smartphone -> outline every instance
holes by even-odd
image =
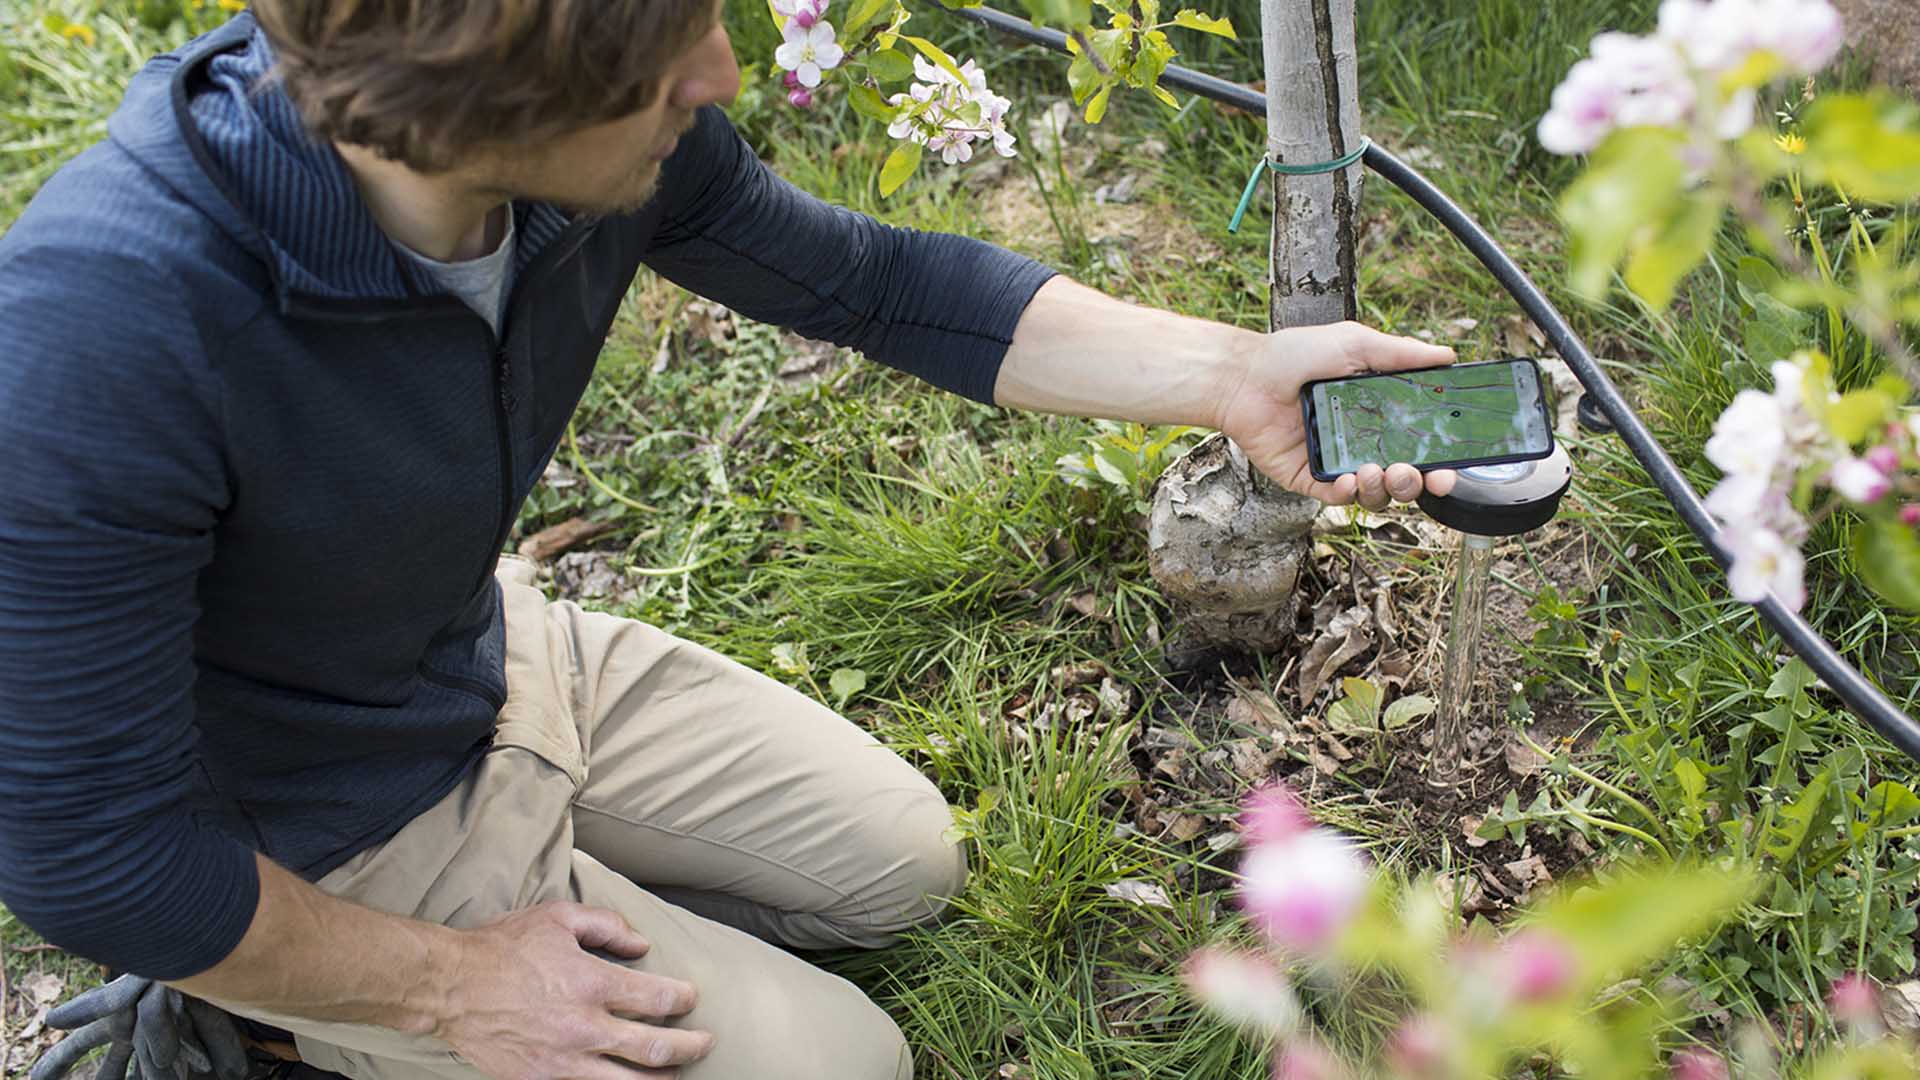
[[[1409,463],[1424,471],[1541,459],[1553,452],[1553,425],[1538,363],[1528,358],[1511,358],[1450,366],[1310,381],[1302,389],[1310,471],[1317,480],[1329,481],[1369,464]]]

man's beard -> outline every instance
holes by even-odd
[[[635,213],[646,206],[658,192],[661,169],[658,162],[648,161],[626,178],[615,192],[611,192],[606,198],[587,201],[562,201],[558,205],[571,214],[596,219],[619,216]]]

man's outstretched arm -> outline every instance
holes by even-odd
[[[1337,504],[1356,500],[1376,510],[1392,499],[1409,501],[1426,489],[1441,495],[1452,488],[1452,472],[1421,474],[1409,464],[1382,463],[1329,483],[1316,482],[1308,469],[1299,393],[1305,380],[1451,364],[1453,350],[1347,323],[1290,329],[1268,335],[1125,303],[1061,277],[1043,284],[1026,307],[998,372],[993,400],[999,405],[1072,415],[1215,427],[1237,440],[1252,463],[1289,489]]]

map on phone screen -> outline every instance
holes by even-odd
[[[1379,375],[1316,384],[1313,388],[1316,431],[1324,471],[1337,475],[1369,464],[1411,463],[1415,465],[1546,454],[1552,446],[1536,368],[1530,363],[1493,362]]]

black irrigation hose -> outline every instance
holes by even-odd
[[[1476,257],[1544,333],[1688,527],[1724,570],[1733,557],[1703,502],[1554,306],[1492,237],[1428,179],[1375,142],[1365,152],[1364,163],[1408,195],[1449,229]],[[1920,761],[1920,723],[1909,717],[1849,663],[1800,616],[1770,597],[1756,606],[1762,617],[1846,705],[1911,758]],[[1160,82],[1259,115],[1265,115],[1266,99],[1261,93],[1216,77],[1178,67],[1168,67]],[[1029,42],[1066,52],[1066,35],[984,7],[953,9],[954,13]]]

